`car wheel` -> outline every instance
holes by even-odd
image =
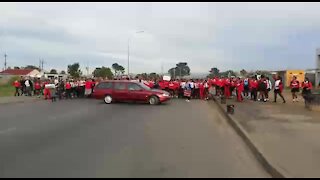
[[[149,104],[151,105],[155,105],[159,104],[159,100],[158,97],[154,96],[151,96],[149,99]]]
[[[110,95],[106,95],[104,99],[104,102],[107,104],[111,104],[112,100],[112,97]]]

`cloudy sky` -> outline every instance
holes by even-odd
[[[88,65],[92,69],[98,66],[111,66],[115,61],[127,68],[127,50],[128,38],[130,38],[130,72],[136,73],[143,72],[161,72],[161,66],[164,72],[181,60],[189,63],[192,73],[208,72],[211,67],[217,67],[222,70],[232,69],[239,70],[243,68],[249,70],[259,69],[276,70],[291,68],[305,69],[315,67],[315,49],[320,47],[320,3],[315,3],[0,3],[0,36],[1,68],[2,68],[4,51],[8,54],[8,66],[21,66],[29,64],[38,65],[40,57],[46,60],[45,68],[52,69],[65,70],[68,64],[79,62],[83,68]],[[138,31],[144,31],[144,33],[134,33]]]

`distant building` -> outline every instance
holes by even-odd
[[[40,72],[36,69],[8,69],[6,70],[5,70],[1,72],[0,73],[1,76],[25,76],[36,77]]]
[[[298,81],[301,82],[303,82],[305,77],[305,71],[303,70],[284,70],[280,71],[273,71],[272,74],[276,74],[280,76],[282,78],[283,82],[283,84],[287,87],[291,86],[290,85],[291,80],[292,82],[293,76],[296,76]]]
[[[6,83],[13,77],[17,76],[22,77],[20,76],[25,77],[36,77],[36,76],[39,72],[38,70],[34,69],[35,70],[31,69],[8,69],[6,70],[5,70],[1,72],[0,73],[0,84],[2,84]]]

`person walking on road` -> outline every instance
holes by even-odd
[[[269,77],[266,77],[267,87],[265,95],[266,96],[266,100],[269,101],[269,92],[271,91],[272,87],[272,83]]]
[[[40,94],[41,88],[40,80],[38,80],[36,81],[34,87],[35,85],[35,95],[39,98],[40,98]]]
[[[300,86],[299,81],[298,81],[296,76],[293,76],[293,79],[290,83],[291,90],[293,101],[294,102],[298,102],[298,97],[296,93],[300,92],[299,91]]]
[[[19,81],[17,79],[13,84],[15,88],[15,92],[14,96],[19,96],[20,95],[19,91],[21,87],[21,85]]]
[[[278,102],[277,101],[277,96],[279,93],[279,95],[282,99],[284,104],[285,103],[286,103],[285,99],[282,94],[283,89],[283,85],[281,77],[278,76],[276,79],[275,83],[274,92],[274,103]]]
[[[312,87],[312,84],[307,77],[306,77],[304,81],[301,86],[303,88],[302,91],[302,95],[305,100],[305,103],[306,105],[309,99],[309,95],[311,94]]]

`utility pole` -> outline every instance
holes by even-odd
[[[5,52],[4,56],[5,60],[4,65],[4,70],[8,69],[7,68],[7,54]]]
[[[39,67],[41,71],[43,71],[43,67],[45,62],[44,60],[40,58],[39,61]]]

